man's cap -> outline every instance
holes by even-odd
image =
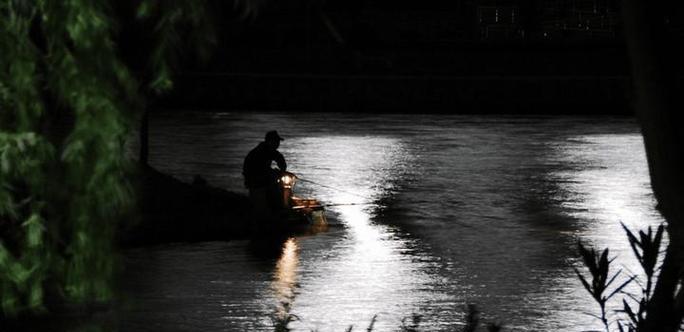
[[[273,130],[266,133],[265,138],[266,141],[274,140],[283,141],[284,139],[278,135],[277,131]]]

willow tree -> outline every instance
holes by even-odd
[[[145,109],[145,96],[171,90],[173,60],[186,32],[206,23],[207,3],[195,1],[148,0],[134,3],[100,0],[8,0],[0,2],[0,319],[23,313],[45,310],[46,298],[58,302],[87,303],[111,300],[113,295],[112,280],[117,265],[114,250],[114,237],[119,224],[128,213],[135,197],[130,175],[131,168],[123,145]],[[131,65],[120,48],[122,17],[129,14],[141,27],[147,27],[152,46],[145,55],[144,71]]]

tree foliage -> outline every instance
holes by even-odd
[[[207,38],[207,3],[200,1],[147,0],[135,3],[98,0],[9,0],[0,2],[0,310],[0,316],[12,316],[25,311],[33,312],[44,308],[46,296],[77,303],[108,300],[113,296],[112,279],[117,265],[114,250],[114,237],[119,223],[129,210],[134,198],[124,144],[144,105],[144,98],[150,92],[161,93],[172,88],[172,70],[185,31],[198,31]],[[119,47],[121,12],[128,8],[134,10],[135,23],[152,29],[143,32],[153,40],[144,69],[132,67]]]

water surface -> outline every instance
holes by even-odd
[[[270,256],[254,250],[244,241],[165,245],[126,252],[129,271],[126,284],[132,302],[121,323],[128,330],[206,331],[273,330],[273,317],[297,316],[289,325],[293,330],[344,331],[351,325],[363,331],[377,314],[375,328],[379,331],[396,330],[414,315],[420,315],[423,330],[453,330],[463,325],[464,304],[475,303],[489,322],[502,322],[507,331],[579,331],[599,327],[598,322],[585,313],[597,310],[571,269],[578,265],[576,246],[578,240],[600,247],[609,246],[616,257],[615,266],[638,272],[619,223],[638,229],[661,223],[650,187],[641,137],[633,120],[621,118],[463,116],[260,113],[253,114],[189,112],[154,116],[151,121],[150,144],[151,164],[188,182],[197,173],[215,185],[243,193],[241,166],[244,155],[261,140],[266,131],[276,129],[286,138],[281,147],[291,170],[307,181],[296,184],[299,195],[316,197],[326,203],[333,227],[326,233],[289,239],[275,249],[279,254]]]

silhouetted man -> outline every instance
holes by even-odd
[[[265,140],[252,149],[245,158],[243,166],[243,173],[245,180],[245,184],[249,191],[250,198],[255,209],[256,215],[260,222],[269,221],[273,219],[282,206],[280,196],[280,189],[278,186],[277,181],[282,172],[286,171],[287,166],[283,155],[277,150],[283,138],[278,135],[277,131],[268,131],[265,136]],[[272,162],[276,162],[278,169],[272,168]]]

